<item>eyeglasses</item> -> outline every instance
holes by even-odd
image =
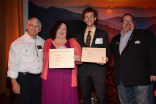
[[[127,22],[131,23],[134,21],[132,20],[125,20],[121,23],[129,23]]]

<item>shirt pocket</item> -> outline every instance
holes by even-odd
[[[37,56],[37,51],[34,49],[24,49],[23,51],[22,60],[29,61],[30,60],[34,60]]]

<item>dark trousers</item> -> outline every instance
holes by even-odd
[[[22,75],[20,73],[17,79],[18,84],[19,82],[20,88],[20,93],[22,94],[16,94],[15,97],[15,104],[41,104],[41,79],[39,75],[37,76],[32,76]]]
[[[96,75],[94,74],[93,76],[94,70],[95,69],[91,70],[93,69],[88,69],[86,73],[84,75],[80,76],[79,77],[80,86],[82,94],[82,96],[83,104],[91,104],[91,87],[92,81],[93,81],[95,89],[97,100],[98,100],[98,104],[107,104],[107,100],[106,87],[106,78],[105,71],[99,72],[100,73]]]

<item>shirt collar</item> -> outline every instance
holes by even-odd
[[[85,33],[88,34],[88,31],[92,31],[91,32],[91,33],[95,33],[96,27],[95,26],[90,30],[87,28],[86,29]]]
[[[129,31],[128,31],[125,36],[128,35],[131,35],[133,31],[133,30]],[[122,37],[124,37],[123,33],[122,35],[123,30],[122,29],[120,33]]]
[[[33,38],[28,35],[27,30],[24,35],[26,36],[28,40],[35,40]],[[38,35],[37,34],[36,39],[39,39]]]

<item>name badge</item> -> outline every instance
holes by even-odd
[[[103,44],[103,38],[96,38],[95,43],[96,44]]]
[[[42,46],[40,45],[37,46],[38,49],[42,49]]]

